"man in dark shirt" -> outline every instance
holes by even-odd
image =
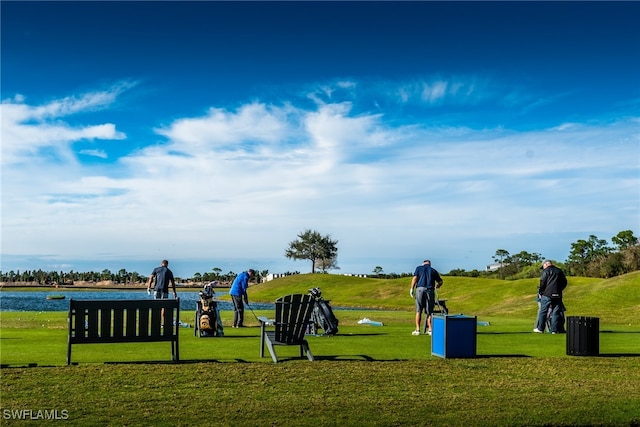
[[[540,299],[540,305],[536,325],[533,331],[536,333],[543,333],[547,322],[549,309],[551,312],[551,324],[550,328],[552,333],[555,333],[564,331],[564,323],[562,315],[564,308],[562,297],[562,293],[567,285],[567,280],[563,271],[559,268],[553,265],[552,261],[546,259],[542,265],[542,272],[538,292]]]
[[[432,328],[431,323],[435,300],[435,289],[441,287],[443,282],[438,272],[432,268],[430,260],[424,260],[422,265],[416,267],[411,284],[410,294],[413,299],[414,295],[414,289],[416,293],[415,297],[416,313],[416,330],[411,334],[416,335],[420,335],[420,328],[422,313],[424,310],[427,315],[427,334],[431,336]]]
[[[169,284],[172,287],[174,298],[177,298],[177,296],[174,277],[172,272],[168,267],[168,261],[163,259],[160,266],[155,268],[148,279],[147,288],[151,291],[151,286],[155,277],[154,299],[164,299],[168,298],[169,288]]]

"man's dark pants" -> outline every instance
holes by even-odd
[[[233,327],[239,327],[244,326],[244,306],[243,297],[241,296],[232,295],[232,300],[234,307],[234,318]]]

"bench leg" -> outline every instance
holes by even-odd
[[[172,360],[175,362],[179,362],[179,345],[177,340],[175,341],[171,341],[172,351]]]
[[[309,361],[314,361],[314,358],[307,343],[300,345],[300,356],[303,357],[305,352]]]
[[[265,323],[261,321],[260,343],[260,358],[262,358],[264,357],[264,353],[265,333]]]
[[[266,343],[271,356],[274,363],[278,363],[278,359],[276,354],[274,346],[271,342],[271,341],[267,339]]]

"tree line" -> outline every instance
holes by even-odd
[[[631,230],[623,230],[611,238],[611,245],[605,239],[601,239],[594,235],[590,235],[587,239],[580,239],[571,244],[571,248],[568,258],[563,262],[554,259],[555,264],[564,270],[568,275],[573,276],[608,278],[640,270],[640,246],[637,239]],[[504,279],[516,279],[538,277],[540,273],[539,269],[544,258],[541,254],[524,251],[512,255],[506,249],[498,249],[492,258],[498,267],[495,271],[482,271],[475,270],[468,272],[458,269],[450,271],[449,275],[483,277],[498,277]]]
[[[571,251],[566,263],[569,274],[581,276],[609,278],[634,271],[640,270],[640,246],[637,239],[631,230],[624,230],[611,238],[612,246],[604,239],[600,239],[594,235],[590,235],[587,240],[581,239],[571,244]]]
[[[592,234],[586,240],[581,239],[571,244],[570,254],[564,263],[555,260],[556,264],[571,276],[601,277],[606,278],[640,270],[640,246],[637,238],[631,230],[624,230],[611,238],[611,243]],[[36,271],[10,272],[0,272],[0,281],[36,283],[43,285],[56,284],[70,284],[81,281],[93,282],[110,281],[116,284],[133,285],[145,283],[149,276],[134,272],[129,272],[121,268],[116,274],[107,269],[100,272],[47,272],[40,269]],[[317,269],[325,273],[329,270],[339,269],[337,263],[338,241],[311,229],[307,229],[297,235],[297,239],[290,242],[285,251],[285,257],[296,260],[307,260],[311,262],[311,272],[315,273]],[[523,251],[513,254],[504,249],[498,249],[492,257],[499,267],[494,271],[487,271],[456,269],[449,271],[448,276],[497,277],[504,279],[515,279],[537,277],[540,273],[539,268],[544,257],[539,253]],[[210,272],[195,272],[192,277],[184,279],[175,277],[178,283],[193,282],[204,284],[214,281],[229,283],[238,275],[232,271],[223,274],[221,268],[215,267]],[[372,273],[378,278],[394,278],[410,276],[413,273],[384,273],[382,266],[375,266]],[[269,274],[268,270],[256,270],[256,279],[258,283]]]
[[[87,272],[77,272],[72,270],[68,272],[59,271],[44,271],[39,269],[35,270],[0,272],[0,281],[7,283],[19,282],[26,283],[36,283],[40,285],[72,285],[78,282],[88,282],[95,283],[103,281],[109,281],[119,285],[140,285],[146,283],[149,276],[135,272],[130,272],[125,269],[121,269],[117,272],[111,272],[108,268],[98,272],[93,271]],[[202,273],[198,272],[194,273],[192,277],[186,278],[175,277],[176,283],[198,283],[202,284],[216,281],[222,284],[231,283],[237,274],[231,270],[227,273],[222,273],[222,269],[215,267],[209,272]],[[259,282],[262,277],[268,276],[268,270],[256,271],[256,277]]]

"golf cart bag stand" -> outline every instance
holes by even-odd
[[[568,316],[567,322],[566,351],[567,355],[582,356],[599,356],[599,318],[595,317],[573,316]]]
[[[215,294],[211,284],[207,284],[199,294],[201,299],[197,301],[195,317],[194,335],[201,337],[220,337],[224,335],[222,322],[220,316],[217,302],[213,299]]]
[[[438,294],[436,290],[434,293],[434,309],[432,315],[438,314],[446,316],[450,313],[446,305],[446,299],[440,299]],[[429,329],[427,316],[425,316],[423,331],[426,335]]]
[[[324,299],[319,288],[314,288],[308,291],[313,299],[314,305],[309,324],[308,333],[312,335],[318,335],[318,330],[320,329],[324,330],[322,335],[329,336],[336,335],[338,331],[339,320],[335,316],[329,301]]]

